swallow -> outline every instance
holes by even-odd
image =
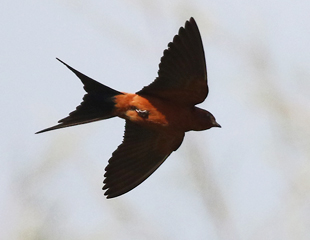
[[[194,18],[190,18],[174,37],[164,52],[159,65],[158,76],[150,85],[144,87],[139,91],[135,93],[120,92],[100,83],[78,71],[59,59],[57,59],[73,72],[82,82],[86,93],[81,104],[65,118],[58,121],[58,125],[36,132],[40,133],[115,117],[125,118],[125,129],[123,141],[113,153],[105,169],[103,189],[107,198],[113,198],[128,192],[139,185],[146,179],[168,158],[171,153],[179,148],[187,131],[200,131],[209,129],[213,127],[221,127],[216,121],[215,117],[208,111],[195,106],[204,101],[208,94],[207,71],[203,46],[199,30]]]

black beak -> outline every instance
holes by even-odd
[[[214,122],[213,125],[213,127],[217,127],[221,128],[221,125],[216,122]]]

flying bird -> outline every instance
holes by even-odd
[[[158,76],[151,84],[134,93],[119,92],[96,81],[73,68],[57,58],[62,63],[72,71],[83,83],[86,93],[81,104],[65,118],[58,121],[58,125],[39,131],[38,133],[115,117],[125,118],[125,130],[123,142],[113,153],[105,169],[103,189],[107,198],[117,197],[133,189],[147,178],[168,158],[171,153],[179,148],[187,131],[199,131],[221,126],[217,123],[214,116],[210,112],[194,106],[204,101],[208,94],[207,73],[204,51],[199,30],[194,18],[190,18],[174,37],[164,52],[159,65]]]

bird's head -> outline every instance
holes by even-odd
[[[201,130],[205,130],[209,129],[213,127],[217,127],[221,128],[220,124],[217,123],[215,118],[210,112],[200,108],[196,107],[195,110],[195,116],[196,128],[192,130],[200,131]]]

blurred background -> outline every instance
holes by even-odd
[[[97,0],[17,1],[2,0],[0,12],[0,67],[1,85],[0,106],[1,112],[0,159],[0,239],[76,239],[140,240],[145,239],[186,240],[255,239],[310,239],[310,80],[310,30],[310,2],[305,0],[289,1],[268,0],[232,1],[189,0],[153,1],[129,0],[101,1]],[[101,189],[105,167],[112,153],[122,141],[125,122],[121,119],[112,119],[36,135],[35,132],[56,124],[58,120],[66,116],[81,102],[84,92],[80,80],[64,66],[55,59],[57,57],[89,76],[117,90],[128,92],[136,92],[153,81],[157,75],[159,61],[168,43],[191,16],[195,18],[201,32],[207,62],[210,92],[206,101],[200,105],[214,114],[223,128],[200,132],[188,132],[182,145],[153,175],[137,188],[121,197],[106,200]]]

